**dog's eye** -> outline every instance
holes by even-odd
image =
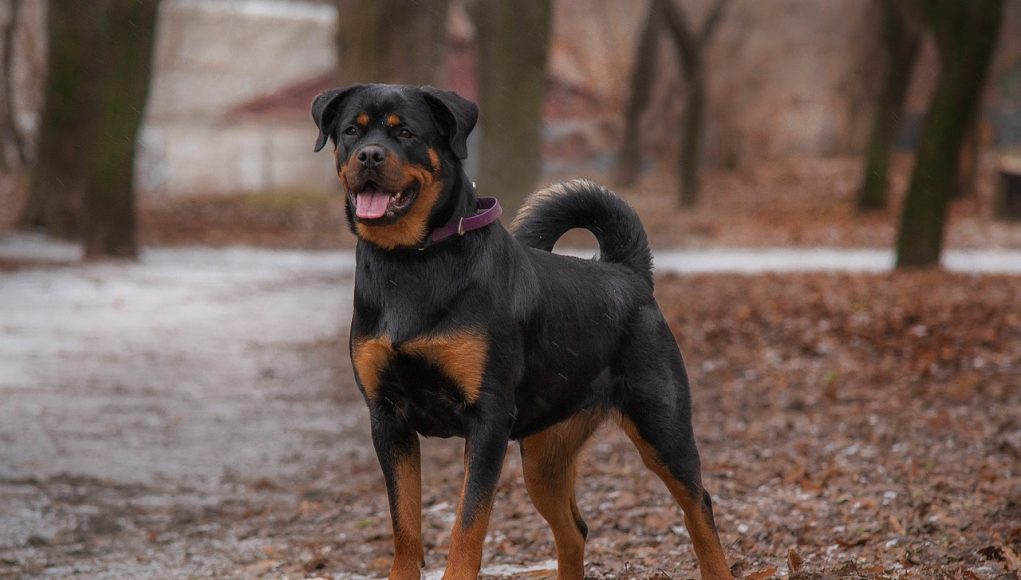
[[[344,134],[347,135],[353,136],[358,134],[358,129],[354,126],[353,125],[348,127],[344,130]]]
[[[406,128],[402,128],[398,133],[398,136],[404,138],[412,138],[415,136],[414,135],[411,131]]]

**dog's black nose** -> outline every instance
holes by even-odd
[[[380,165],[384,160],[386,155],[385,151],[381,146],[373,145],[368,145],[359,150],[357,157],[358,161],[367,168],[374,168]]]

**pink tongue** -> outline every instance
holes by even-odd
[[[376,219],[384,216],[388,206],[390,194],[386,192],[363,192],[357,194],[356,201],[356,216],[360,218],[371,219]]]

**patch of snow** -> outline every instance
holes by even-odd
[[[288,1],[274,0],[171,0],[176,7],[220,13],[229,13],[236,16],[296,20],[307,20],[325,23],[332,23],[337,17],[336,7],[326,4],[292,0]]]

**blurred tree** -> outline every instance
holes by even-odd
[[[625,111],[624,132],[618,158],[616,182],[625,186],[634,185],[641,168],[641,117],[648,105],[655,76],[658,49],[659,25],[660,16],[657,12],[657,2],[653,1],[650,5],[644,25],[640,34],[631,81],[631,91]]]
[[[910,83],[922,36],[923,21],[918,0],[878,0],[882,7],[882,37],[887,57],[886,70],[876,109],[872,131],[868,146],[862,185],[859,191],[857,205],[860,212],[886,208],[889,169],[896,139],[902,125],[907,93]]]
[[[934,266],[939,264],[948,204],[957,183],[961,147],[967,128],[974,123],[1001,22],[1003,0],[924,0],[925,20],[933,35],[941,57],[940,78],[921,131],[916,161],[902,215],[897,244],[897,268]]]
[[[446,28],[449,0],[336,0],[338,15],[337,47],[338,51],[338,82],[342,85],[373,82],[421,85],[437,83],[440,79],[446,41]]]
[[[0,33],[2,40],[0,47],[0,171],[5,172],[27,167],[29,160],[27,147],[17,125],[14,101],[14,86],[13,69],[16,33],[22,6],[22,0],[7,0],[5,14],[0,15],[4,19]]]
[[[149,90],[159,0],[100,0],[94,3],[104,9],[102,34],[99,42],[91,51],[104,64],[95,80],[97,90],[96,99],[95,124],[89,146],[82,218],[82,239],[86,258],[109,257],[135,257],[137,253],[134,207],[134,159],[137,139]]]
[[[952,193],[952,200],[967,196],[975,190],[979,172],[979,166],[981,151],[981,138],[980,115],[976,114],[970,126],[966,129],[959,159],[960,164],[957,182]]]
[[[84,187],[88,141],[87,131],[94,100],[94,76],[98,69],[94,51],[100,32],[102,16],[98,10],[82,10],[80,2],[73,0],[49,0],[47,14],[47,38],[61,40],[49,43],[44,101],[37,141],[37,159],[31,174],[28,200],[19,220],[21,226],[29,228],[43,227],[51,235],[72,239],[78,235],[82,192]]]
[[[147,95],[159,0],[95,0],[86,11],[77,0],[49,0],[47,15],[47,30],[50,41],[37,159],[31,175],[29,199],[20,221],[23,227],[44,227],[50,235],[82,239],[86,258],[103,256],[132,257],[136,254],[133,187],[135,146]]]
[[[472,15],[476,26],[479,52],[478,70],[479,96],[481,111],[481,155],[478,186],[483,195],[498,197],[512,217],[539,180],[541,166],[541,141],[542,107],[545,94],[546,66],[552,16],[552,0],[535,0],[520,3],[503,0],[477,0],[472,8]]]
[[[687,83],[687,97],[682,123],[681,157],[678,171],[681,186],[680,203],[681,207],[691,207],[697,204],[700,186],[699,175],[701,146],[703,134],[707,76],[704,64],[704,54],[721,20],[729,0],[715,0],[698,34],[693,33],[685,14],[672,0],[653,0],[654,10],[661,14],[665,28],[672,36],[681,68],[681,75]]]

